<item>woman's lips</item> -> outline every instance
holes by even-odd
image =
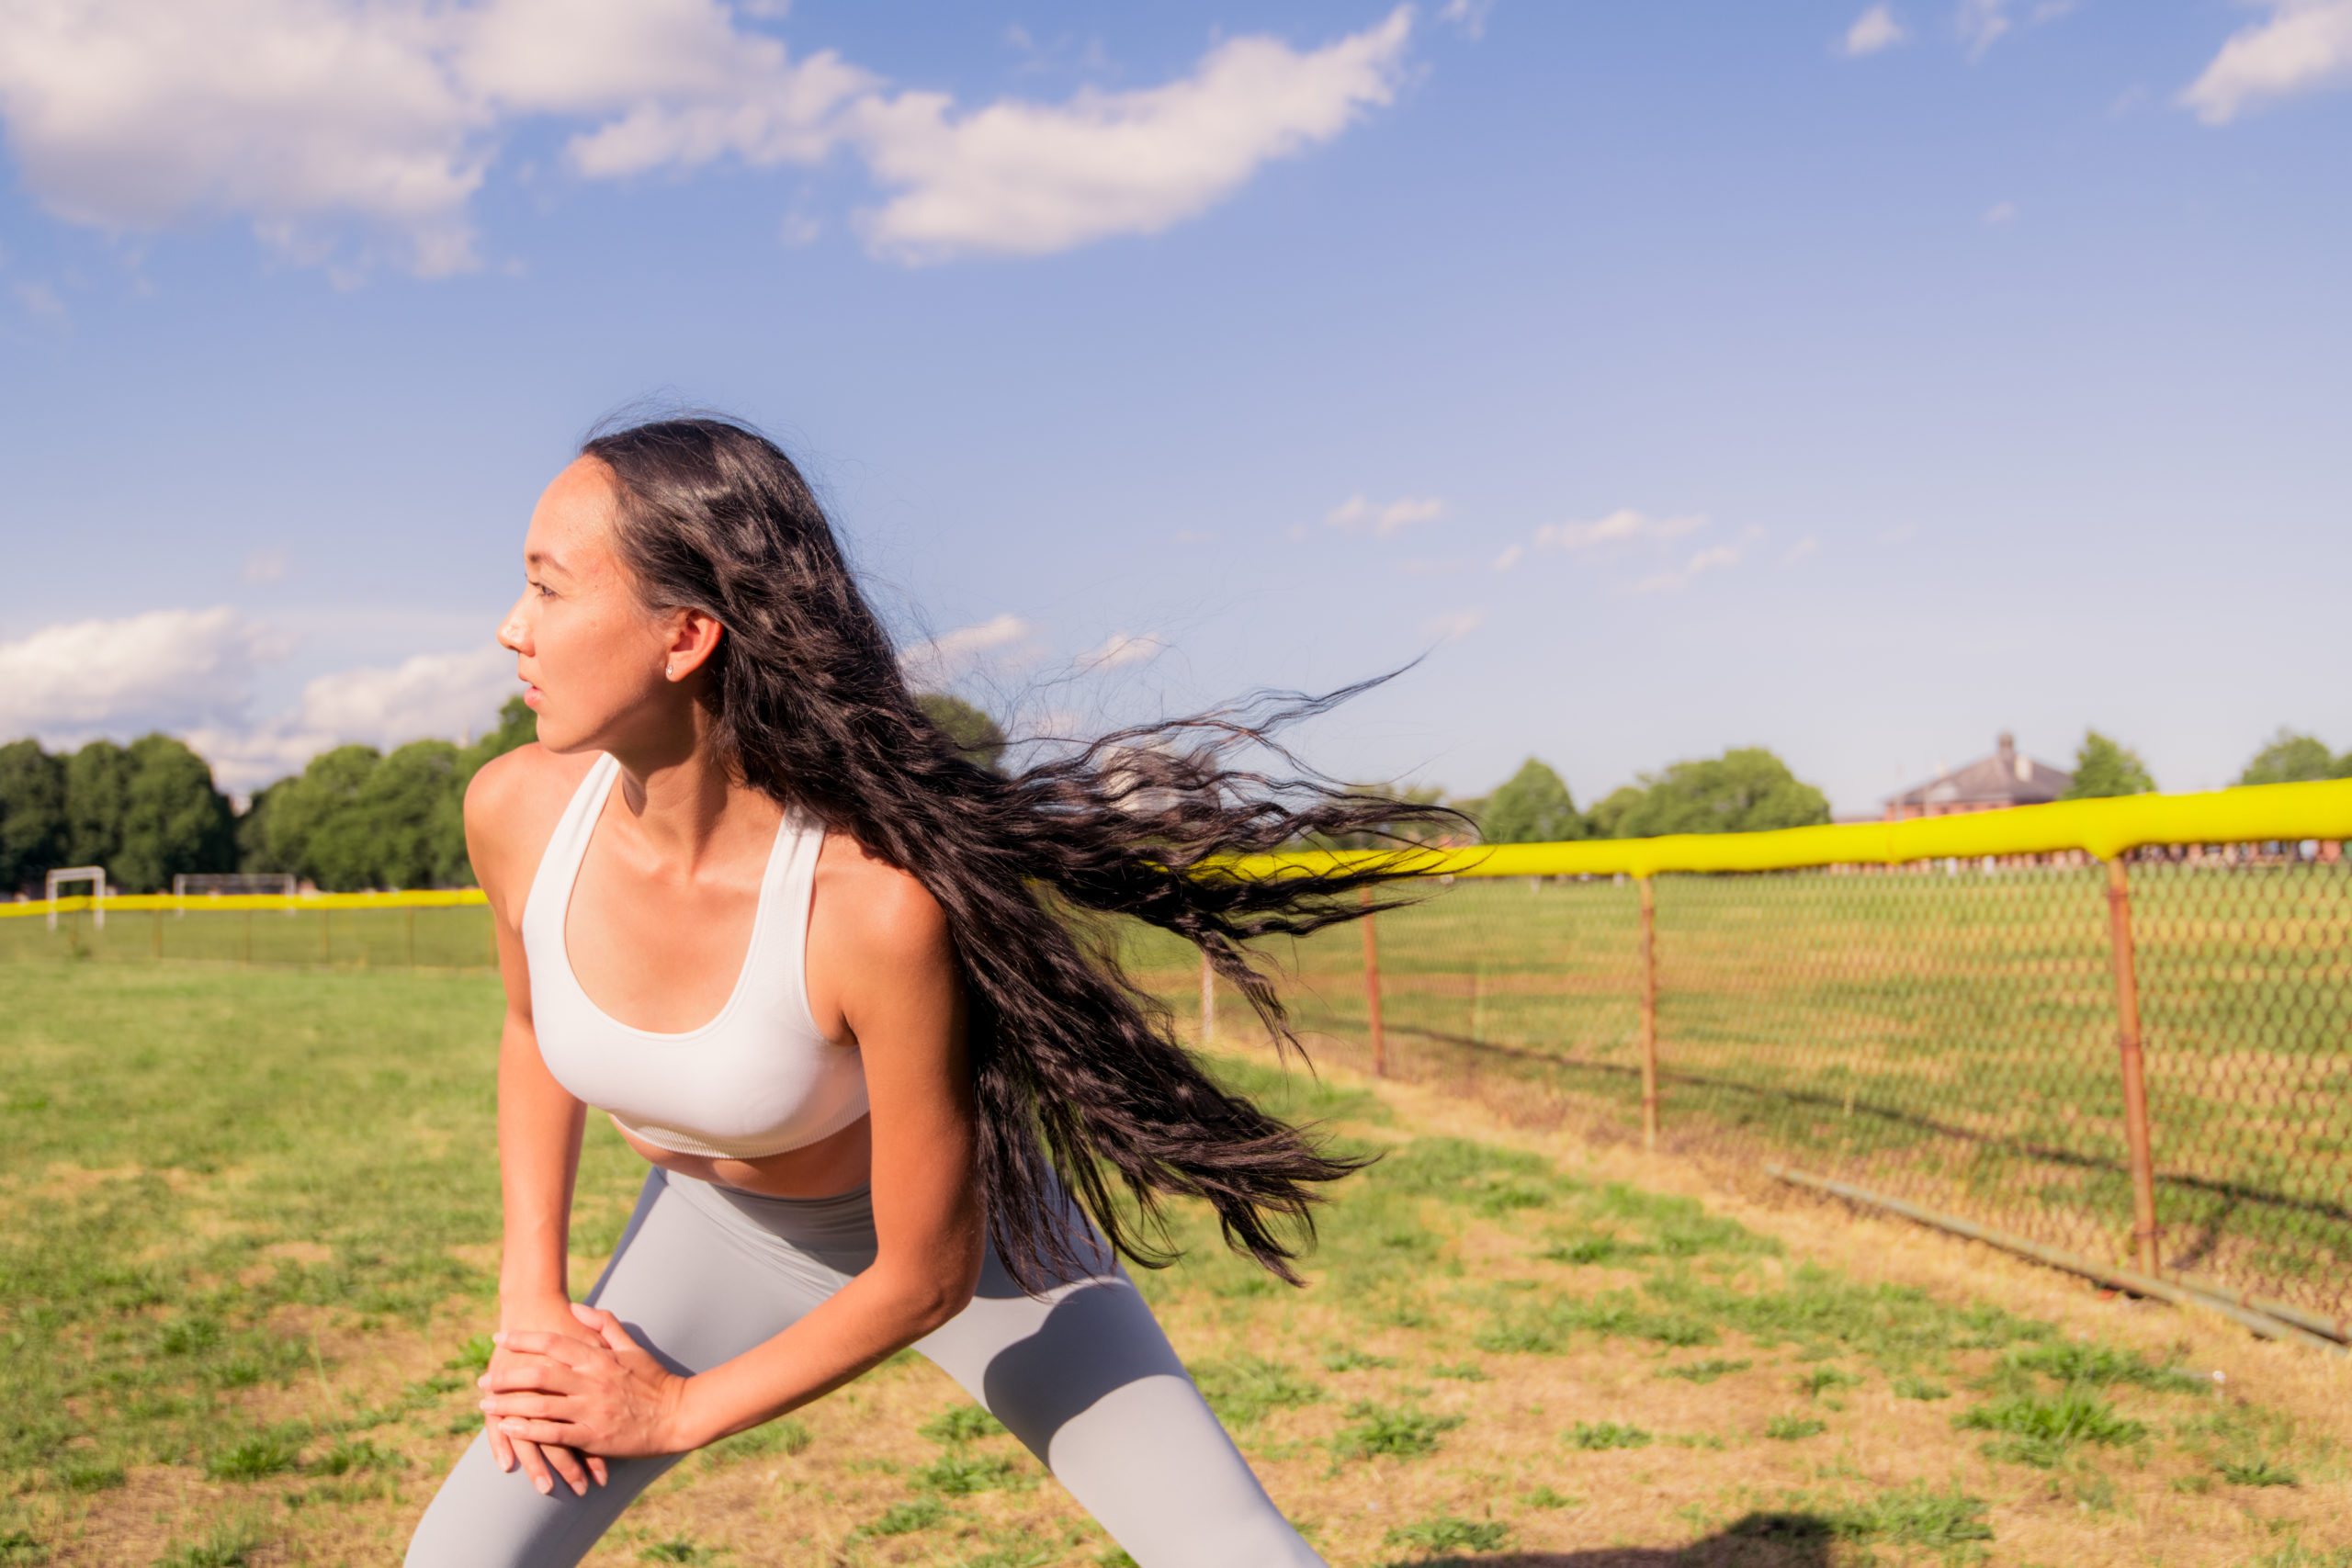
[[[528,684],[524,694],[524,700],[535,712],[540,708],[542,701],[542,691],[535,684]]]

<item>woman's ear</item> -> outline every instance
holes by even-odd
[[[698,609],[685,608],[672,613],[665,655],[665,675],[673,682],[685,680],[707,663],[718,646],[725,630],[717,618]]]

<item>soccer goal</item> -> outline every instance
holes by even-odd
[[[53,932],[57,928],[57,913],[55,906],[61,886],[85,882],[93,883],[94,926],[98,930],[104,930],[105,917],[106,871],[102,866],[75,867],[49,870],[45,879],[45,897],[51,906],[48,914],[48,927]]]
[[[288,900],[287,914],[296,913],[291,902],[298,895],[298,878],[290,873],[240,873],[232,874],[176,874],[173,881],[174,898],[183,901],[191,897],[253,896],[280,896]],[[186,916],[185,903],[175,911],[175,916]]]

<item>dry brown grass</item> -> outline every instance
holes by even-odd
[[[1329,1250],[1345,1266],[1349,1224],[1386,1224],[1407,1213],[1434,1238],[1434,1254],[1401,1271],[1423,1280],[1420,1324],[1380,1323],[1346,1292],[1266,1293],[1213,1255],[1148,1283],[1177,1347],[1196,1365],[1262,1356],[1319,1386],[1320,1396],[1237,1429],[1273,1495],[1337,1565],[1424,1561],[1428,1553],[1390,1533],[1447,1517],[1505,1528],[1507,1545],[1462,1558],[1520,1564],[1805,1563],[1956,1560],[2056,1564],[2320,1562],[2352,1543],[2352,1479],[2343,1460],[2352,1375],[2345,1361],[2255,1341],[2219,1321],[2112,1298],[1990,1250],[1733,1181],[1687,1160],[1510,1124],[1482,1106],[1329,1069],[1332,1089],[1376,1092],[1337,1132],[1393,1148],[1443,1136],[1540,1156],[1584,1192],[1611,1182],[1694,1199],[1781,1248],[1693,1261],[1696,1275],[1754,1294],[1781,1289],[1809,1263],[1860,1281],[1915,1287],[1942,1303],[1986,1302],[2053,1326],[2056,1339],[2107,1345],[2224,1378],[2212,1393],[2110,1393],[2151,1434],[2138,1445],[2077,1451],[2049,1470],[1987,1458],[1984,1433],[1954,1428],[1997,1352],[1959,1351],[1926,1371],[1954,1397],[1904,1400],[1868,1355],[1757,1342],[1726,1328],[1714,1345],[1668,1348],[1634,1337],[1573,1332],[1554,1354],[1481,1351],[1475,1344],[1501,1280],[1527,1282],[1516,1297],[1538,1303],[1641,1287],[1646,1262],[1578,1267],[1539,1256],[1561,1233],[1558,1200],[1494,1213],[1425,1194],[1383,1211],[1339,1208]],[[801,1452],[693,1458],[642,1502],[589,1562],[1042,1564],[1110,1560],[1107,1540],[1030,1460],[1016,1486],[945,1498],[938,1522],[898,1535],[873,1533],[895,1507],[922,1499],[913,1476],[944,1451],[919,1428],[964,1396],[928,1365],[907,1359],[800,1414],[811,1439]],[[46,1499],[42,1534],[57,1564],[179,1562],[217,1528],[249,1564],[393,1562],[435,1479],[464,1444],[465,1390],[428,1391],[468,1337],[491,1326],[474,1300],[454,1297],[424,1331],[358,1331],[327,1314],[281,1309],[282,1330],[317,1338],[319,1374],[242,1395],[252,1421],[327,1423],[361,1405],[413,1407],[367,1435],[406,1464],[331,1477],[292,1472],[249,1482],[209,1481],[188,1466],[137,1468],[119,1488]],[[1875,1498],[1917,1482],[1984,1500],[1994,1539],[1937,1550],[1822,1533]],[[1359,1401],[1461,1417],[1424,1457],[1338,1458],[1336,1441]],[[2295,1486],[2234,1486],[2216,1473],[2193,1425],[2215,1417],[2273,1427],[2270,1452],[2298,1473]],[[1651,1434],[1643,1447],[1580,1450],[1565,1434],[1607,1421]],[[1664,1368],[1710,1360],[1749,1363],[1703,1382],[1658,1375]],[[1776,1416],[1822,1420],[1825,1431],[1791,1441],[1765,1435]],[[1798,1379],[1826,1367],[1859,1381],[1808,1394]],[[989,1454],[1014,1451],[1001,1435],[973,1445]]]

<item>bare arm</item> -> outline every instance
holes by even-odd
[[[514,1359],[506,1338],[520,1332],[582,1334],[571,1314],[567,1274],[569,1221],[586,1108],[557,1083],[540,1057],[532,1020],[528,971],[518,923],[533,870],[531,817],[544,814],[541,780],[529,777],[534,758],[495,761],[479,774],[465,801],[469,852],[493,916],[505,1001],[498,1065],[498,1141],[503,1221],[500,1287],[500,1325],[492,1365]],[[567,1449],[518,1442],[494,1428],[488,1434],[494,1458],[503,1471],[520,1462],[540,1492],[550,1492],[557,1477],[583,1495],[590,1478],[602,1484],[606,1468],[600,1458],[583,1459]]]
[[[878,1249],[875,1264],[781,1335],[693,1378],[674,1378],[631,1341],[609,1314],[574,1309],[605,1341],[602,1351],[535,1337],[510,1336],[509,1344],[551,1362],[495,1381],[484,1409],[508,1436],[616,1457],[682,1451],[754,1426],[830,1392],[953,1317],[969,1300],[978,1277],[985,1235],[974,1179],[975,1111],[966,1053],[961,975],[941,910],[911,877],[865,859],[853,845],[828,843],[807,963],[820,1023],[831,1013],[861,1048],[872,1111],[873,1200]]]

